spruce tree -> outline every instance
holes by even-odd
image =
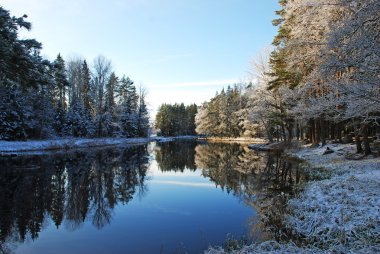
[[[146,95],[145,91],[144,89],[140,87],[139,96],[138,118],[137,126],[138,130],[138,136],[141,137],[147,137],[149,133],[149,115],[147,106],[145,101]]]
[[[63,105],[65,108],[66,106],[66,97],[65,99],[66,94],[66,90],[69,84],[67,79],[65,63],[64,59],[62,58],[60,54],[59,53],[53,64],[54,68],[54,76],[56,88],[55,91],[55,95],[57,99],[57,101]]]

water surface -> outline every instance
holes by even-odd
[[[289,192],[294,183],[302,180],[302,176],[295,164],[279,156],[251,151],[245,146],[236,144],[200,143],[193,141],[179,141],[173,142],[126,147],[90,149],[60,153],[0,158],[0,252],[9,253],[200,253],[211,245],[222,245],[231,237],[255,241],[264,238],[276,227],[282,227],[277,217],[270,215],[282,213],[280,204],[284,201],[282,192]],[[260,220],[265,216],[269,216],[269,220]],[[262,206],[266,201],[268,205]]]

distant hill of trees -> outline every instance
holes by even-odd
[[[180,104],[163,104],[160,106],[156,115],[155,124],[156,129],[158,129],[158,135],[165,136],[193,135],[196,135],[195,128],[195,116],[197,112],[197,105],[193,104],[186,106],[182,103]]]

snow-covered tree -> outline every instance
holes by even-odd
[[[117,93],[119,98],[119,122],[121,134],[126,137],[134,137],[138,135],[138,97],[134,83],[134,82],[127,77],[123,76],[121,80],[117,89]]]
[[[380,76],[380,14],[380,2],[375,0],[364,0],[359,2],[352,0],[339,0],[339,4],[345,9],[345,17],[339,22],[332,26],[332,30],[328,38],[328,44],[319,75],[325,76],[330,87],[335,93],[336,105],[339,105],[337,112],[342,120],[353,120],[356,127],[357,141],[360,141],[359,134],[363,136],[366,155],[371,153],[368,140],[368,128],[373,124],[379,125],[380,113],[380,88],[379,84]],[[357,143],[358,152],[362,151],[361,150],[360,142]]]
[[[25,20],[26,15],[18,18],[10,16],[8,11],[0,6],[0,110],[0,139],[23,139],[27,138],[26,132],[27,128],[28,114],[33,105],[33,101],[28,101],[24,98],[31,93],[36,93],[40,87],[46,85],[49,79],[45,73],[50,63],[42,58],[39,53],[42,44],[33,39],[22,39],[18,38],[18,33],[19,29],[31,30],[31,24]]]
[[[95,118],[96,123],[97,135],[100,136],[103,134],[102,126],[103,128],[103,123],[104,105],[104,101],[105,99],[104,95],[105,91],[105,87],[108,81],[112,69],[110,61],[103,56],[99,56],[95,58],[93,65],[93,81],[95,96],[95,108],[96,120]]]

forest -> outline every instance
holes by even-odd
[[[158,135],[165,136],[173,136],[194,135],[196,134],[195,129],[195,116],[197,112],[197,105],[193,104],[186,106],[182,103],[168,104],[165,103],[160,106],[156,115],[155,122],[155,127],[159,130]]]
[[[12,17],[8,11],[0,6],[0,140],[12,140],[43,139],[59,137],[147,137],[149,127],[149,118],[146,100],[146,90],[142,87],[136,87],[133,81],[128,77],[124,75],[120,77],[113,72],[111,61],[101,55],[95,58],[91,67],[85,59],[78,57],[65,61],[60,54],[52,62],[42,57],[40,53],[43,44],[33,39],[19,39],[19,33],[21,29],[31,30],[31,24],[26,20],[27,16],[19,17]]]
[[[223,90],[209,101],[200,106],[196,119],[197,133],[212,136],[264,136],[270,141],[279,140],[306,139],[315,144],[321,143],[325,145],[327,139],[342,142],[351,142],[355,139],[357,152],[371,153],[369,142],[379,133],[380,105],[380,35],[380,2],[375,0],[354,1],[350,0],[291,0],[279,0],[281,9],[276,12],[278,18],[273,21],[273,25],[278,27],[278,32],[274,39],[270,49],[265,50],[252,61],[251,72],[254,82],[248,85],[243,84],[238,88]]]
[[[379,19],[380,3],[375,0],[354,1],[350,0],[317,1],[313,0],[279,0],[281,9],[276,12],[277,18],[271,23],[279,29],[271,47],[261,52],[252,62],[250,69],[252,82],[232,85],[221,91],[208,101],[199,105],[161,104],[154,123],[159,135],[168,136],[191,135],[195,134],[218,137],[260,137],[271,141],[289,141],[295,138],[325,145],[328,139],[341,142],[351,142],[355,140],[358,153],[371,154],[370,142],[379,136],[380,98],[379,76],[380,70],[380,24]],[[39,55],[43,44],[33,39],[20,39],[18,35],[20,29],[31,29],[31,24],[26,21],[27,15],[17,18],[10,15],[9,11],[0,8],[0,37],[0,140],[46,139],[53,137],[143,137],[148,135],[149,118],[146,100],[146,90],[142,87],[137,87],[127,75],[117,76],[113,71],[111,61],[103,56],[96,57],[90,66],[85,59],[78,58],[65,60],[60,55],[52,62]]]

